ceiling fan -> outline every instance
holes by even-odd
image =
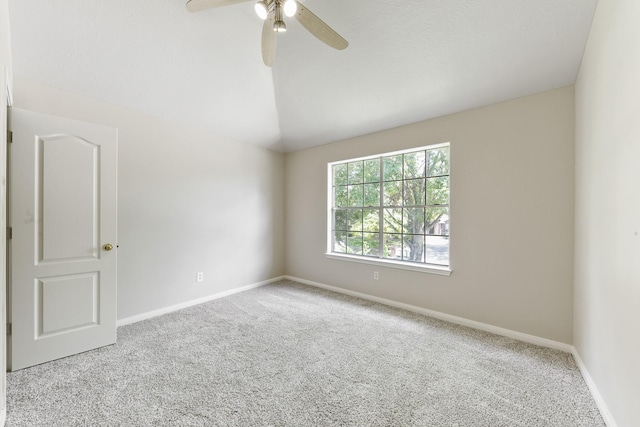
[[[265,65],[270,67],[274,64],[277,41],[277,33],[286,31],[286,25],[283,17],[295,17],[309,32],[321,41],[335,49],[342,50],[348,47],[348,42],[307,8],[295,0],[259,0],[255,5],[256,12],[260,18],[264,20],[262,35],[262,55]],[[252,0],[187,0],[186,7],[188,11],[193,12],[251,1]]]

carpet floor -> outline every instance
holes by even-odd
[[[359,299],[287,281],[283,281],[117,329],[119,341],[114,345],[8,374],[8,426],[385,426],[604,426],[604,422],[571,355]]]

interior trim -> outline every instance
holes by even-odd
[[[598,388],[586,367],[581,358],[576,348],[572,347],[572,354],[590,391],[605,422],[608,427],[617,427],[618,425],[614,419]]]
[[[285,276],[286,279],[348,295],[372,301],[413,312],[457,324],[488,332],[526,342],[570,353],[574,350],[572,345],[500,327],[436,311],[379,297],[374,296],[341,288],[290,276]]]
[[[167,307],[118,320],[117,327],[134,323],[186,308],[270,284],[285,279],[347,295],[383,304],[457,324],[507,337],[532,344],[554,349],[572,354],[605,422],[608,427],[618,427],[595,383],[583,362],[576,348],[572,345],[480,322],[420,307],[333,286],[288,275],[284,275],[260,282],[203,297]],[[0,412],[0,426],[4,426],[6,415],[6,408]]]
[[[200,298],[187,301],[174,305],[121,319],[117,319],[116,326],[118,327],[139,322],[145,320],[179,310],[228,296],[260,287],[283,279],[285,276],[279,276],[271,279],[237,288],[217,293]]]
[[[450,276],[452,271],[449,266],[439,266],[435,264],[415,263],[398,261],[389,259],[369,257],[335,253],[325,253],[326,258],[344,261],[360,263],[385,267],[415,271],[446,276]]]
[[[572,354],[607,427],[618,427],[607,405],[582,360],[577,350],[573,345],[511,330],[480,322],[420,307],[345,289],[296,277],[285,275],[284,278],[293,281],[343,294],[352,296],[417,313],[453,323],[477,329],[529,343],[558,350]]]

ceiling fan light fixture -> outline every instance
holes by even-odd
[[[266,19],[268,15],[268,6],[265,0],[259,0],[255,5],[255,10],[257,14],[262,20],[266,20]]]
[[[275,3],[275,21],[273,26],[273,30],[278,33],[282,32],[286,32],[286,25],[284,21],[283,20],[283,15],[282,4],[280,0],[276,0]]]
[[[287,32],[286,25],[283,20],[277,20],[279,21],[275,21],[273,29],[276,32]]]
[[[297,4],[295,0],[285,0],[283,8],[284,8],[284,12],[287,17],[291,17],[295,15],[297,11]]]

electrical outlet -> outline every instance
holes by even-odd
[[[204,280],[204,273],[202,272],[198,272],[197,274],[196,281],[199,282],[203,282]]]
[[[373,279],[375,280],[379,280],[379,274],[376,270],[373,274]]]

